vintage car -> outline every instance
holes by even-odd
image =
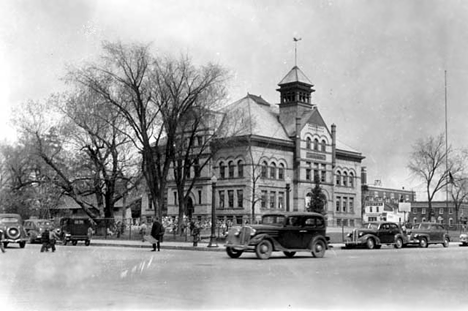
[[[63,244],[66,245],[69,241],[73,245],[77,245],[78,241],[84,241],[86,246],[90,246],[90,233],[89,229],[92,225],[89,217],[83,216],[85,217],[81,217],[75,216],[77,217],[68,217],[60,219],[60,224],[61,236]]]
[[[379,249],[383,244],[392,245],[396,248],[402,248],[407,242],[407,238],[398,223],[390,222],[372,222],[363,225],[362,228],[357,228],[348,234],[345,243],[345,248],[352,248],[361,246],[365,246],[369,249]]]
[[[227,232],[226,242],[226,251],[229,257],[233,258],[237,258],[241,256],[243,252],[255,252],[257,257],[261,259],[268,259],[271,255],[273,251],[281,251],[289,258],[293,257],[297,252],[311,252],[313,257],[322,258],[328,246],[328,240],[326,236],[326,221],[321,214],[308,212],[279,212],[262,215],[261,224],[238,226],[233,227]]]
[[[7,247],[9,243],[19,243],[20,248],[24,248],[28,239],[29,239],[23,226],[23,222],[21,216],[17,214],[0,214],[0,228],[3,232],[3,237],[2,241],[5,247]]]
[[[427,222],[424,222],[411,225],[411,229],[407,229],[408,245],[418,245],[423,248],[429,247],[429,244],[441,244],[445,247],[449,247],[450,238],[448,233],[441,224]]]
[[[460,246],[468,246],[468,235],[467,233],[464,233],[460,234],[459,240],[460,242]]]
[[[29,238],[29,242],[32,243],[36,242],[41,243],[41,240],[42,234],[45,230],[46,229],[53,229],[53,223],[51,220],[43,219],[29,219],[24,221],[24,227]]]

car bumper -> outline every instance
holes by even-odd
[[[0,241],[2,242],[15,243],[26,242],[29,240],[24,238],[12,239],[8,238],[4,238]]]

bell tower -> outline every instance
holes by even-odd
[[[311,94],[314,92],[313,85],[301,70],[296,66],[294,66],[278,85],[280,87],[276,90],[280,93],[280,101],[279,106],[280,114],[280,121],[287,129],[295,123],[296,117],[301,117],[305,111],[307,112],[315,108],[311,101]]]

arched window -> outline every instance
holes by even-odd
[[[237,164],[238,168],[238,176],[239,178],[243,178],[244,173],[243,171],[244,165],[242,161],[243,160],[239,160]]]
[[[453,218],[449,218],[449,226],[453,226]]]
[[[341,185],[341,173],[342,172],[338,171],[336,173],[336,185]]]
[[[413,223],[416,224],[417,223],[417,219],[415,216],[413,219]]]
[[[224,162],[220,162],[219,169],[220,178],[225,178],[225,170],[226,166],[225,166]]]
[[[343,176],[342,181],[343,186],[347,187],[348,185],[348,176],[347,172],[343,172]]]
[[[274,163],[272,163],[270,167],[270,178],[275,179],[276,177],[276,164]]]
[[[351,172],[350,171],[349,178],[349,186],[353,188],[354,188],[354,174]]]
[[[234,163],[233,161],[229,161],[228,166],[229,174],[229,178],[234,178],[234,172],[235,168]]]
[[[307,149],[311,149],[312,148],[311,143],[312,145],[311,140],[309,137],[307,137],[306,142],[306,147]]]
[[[314,139],[314,150],[319,150],[319,140],[318,139]]]
[[[278,171],[278,179],[283,180],[284,180],[284,171],[285,169],[284,164],[280,163]]]
[[[321,149],[322,152],[326,152],[326,141],[324,140],[322,140]]]
[[[262,178],[267,178],[267,173],[268,165],[266,161],[265,160],[262,164],[262,169],[261,174]]]

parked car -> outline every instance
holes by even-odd
[[[467,233],[463,233],[461,234],[459,239],[461,244],[459,245],[462,246],[468,246],[468,235]]]
[[[418,245],[423,248],[429,247],[429,244],[441,244],[445,247],[449,247],[450,239],[449,234],[441,224],[426,222],[421,222],[423,223],[412,224],[411,229],[407,229],[408,245]]]
[[[41,239],[42,233],[46,230],[44,229],[49,229],[49,230],[53,229],[53,223],[51,220],[43,219],[29,219],[24,221],[24,227],[29,238],[29,242],[32,243],[36,242],[41,243]]]
[[[17,214],[0,214],[0,227],[3,232],[3,237],[2,241],[5,248],[7,247],[9,243],[19,243],[20,248],[24,248],[28,239],[26,232],[23,226],[23,222],[21,216]]]
[[[361,246],[365,246],[369,249],[379,249],[383,244],[392,245],[396,248],[402,248],[407,242],[407,238],[399,224],[392,222],[373,222],[364,224],[362,228],[357,228],[348,234],[345,243],[345,248],[352,248]]]
[[[77,217],[68,217],[60,219],[60,228],[62,241],[65,246],[69,241],[73,245],[77,245],[78,241],[84,241],[86,246],[90,246],[90,235],[88,229],[92,227],[91,220],[87,217],[81,217],[75,216]]]
[[[226,251],[229,257],[234,258],[238,258],[245,252],[255,252],[257,257],[261,259],[268,259],[274,251],[282,251],[289,258],[293,257],[297,252],[311,252],[312,257],[323,258],[328,245],[328,239],[326,236],[326,222],[323,216],[317,213],[303,212],[279,212],[262,215],[261,224],[238,226],[233,227],[228,231],[226,239]]]

